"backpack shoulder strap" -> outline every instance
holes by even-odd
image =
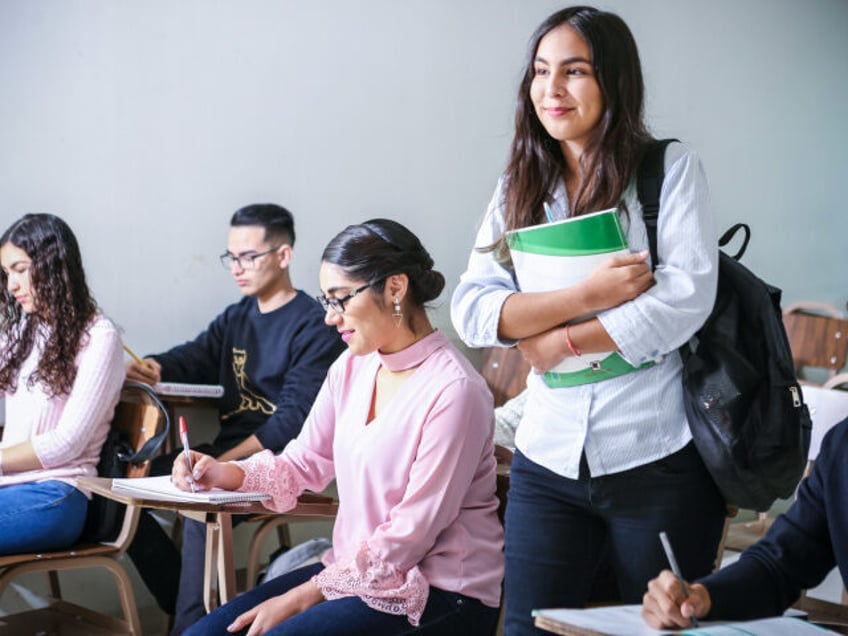
[[[664,159],[666,146],[677,139],[670,138],[655,141],[647,145],[639,165],[637,173],[637,195],[643,209],[643,219],[646,226],[652,263],[655,268],[658,262],[657,247],[657,229],[660,195],[664,178]]]

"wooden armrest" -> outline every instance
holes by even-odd
[[[305,492],[298,497],[298,501],[301,503],[332,503],[336,500],[332,497],[327,495],[309,492]]]

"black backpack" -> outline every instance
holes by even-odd
[[[711,314],[690,341],[681,347],[685,408],[694,442],[705,464],[728,504],[759,511],[767,511],[776,499],[790,497],[799,481],[806,463],[810,440],[811,420],[799,386],[781,312],[781,291],[760,279],[739,262],[750,240],[750,227],[738,222],[719,239],[719,247],[726,246],[741,229],[745,238],[738,252],[733,257],[720,250],[717,295]],[[639,166],[637,186],[654,266],[658,263],[656,241],[659,200],[664,174],[664,150],[673,139],[656,141],[646,151]]]
[[[150,439],[138,450],[134,449],[124,433],[111,426],[101,450],[97,471],[99,477],[126,477],[128,464],[140,464],[148,461],[158,454],[160,448],[168,435],[170,427],[170,419],[167,410],[151,387],[145,384],[133,382],[126,382],[123,391],[138,391],[146,394],[149,400],[160,409],[164,422],[163,430]],[[125,504],[95,494],[89,503],[85,527],[81,536],[82,540],[92,542],[114,542],[120,533],[124,518]]]

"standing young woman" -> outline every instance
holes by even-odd
[[[0,394],[5,395],[6,415],[0,451],[0,555],[60,549],[74,543],[83,531],[89,496],[74,486],[76,476],[95,475],[99,456],[124,379],[121,337],[111,322],[100,314],[87,286],[77,241],[64,220],[49,214],[27,214],[10,226],[0,238],[3,291],[0,300],[3,315],[0,324]]]
[[[468,346],[518,346],[535,370],[528,379],[529,395],[517,434],[506,520],[506,632],[511,635],[533,633],[531,610],[538,607],[585,605],[602,548],[607,542],[622,601],[637,603],[654,571],[667,563],[657,533],[668,532],[685,576],[700,576],[710,571],[723,524],[724,504],[692,444],[683,405],[678,349],[701,325],[713,305],[717,273],[717,252],[704,174],[697,156],[683,144],[672,143],[667,150],[658,229],[659,265],[652,276],[646,261],[648,241],[633,181],[641,155],[652,139],[643,122],[643,83],[637,48],[627,25],[616,15],[587,7],[569,7],[548,17],[534,34],[518,99],[510,160],[479,231],[469,263],[452,300],[452,322]],[[545,205],[557,220],[617,207],[632,255],[609,261],[584,282],[550,292],[522,293],[504,251],[504,232],[545,222]],[[541,374],[568,357],[615,350],[633,369],[623,374],[597,373],[598,381],[552,389]]]
[[[424,305],[440,296],[445,280],[418,239],[404,225],[379,218],[345,229],[330,242],[323,253],[320,280],[327,323],[336,327],[348,348],[332,366],[300,434],[277,456],[266,450],[242,462],[223,463],[193,451],[194,473],[189,476],[184,458],[174,461],[173,478],[177,485],[268,491],[274,496],[268,506],[280,512],[292,508],[303,489],[322,491],[335,477],[340,500],[331,549],[320,564],[305,567],[253,589],[194,624],[185,634],[355,635],[436,634],[440,636],[490,636],[497,622],[503,566],[501,525],[497,517],[492,397],[483,379],[442,333],[432,328]]]

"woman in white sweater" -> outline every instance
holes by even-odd
[[[0,445],[0,555],[60,549],[77,541],[84,527],[90,495],[75,488],[75,477],[96,474],[96,465],[124,379],[121,340],[118,331],[108,319],[100,315],[86,283],[78,243],[67,223],[50,214],[27,214],[11,225],[0,238],[0,263],[3,288],[0,294],[0,396],[5,396],[6,410],[5,427]]]

